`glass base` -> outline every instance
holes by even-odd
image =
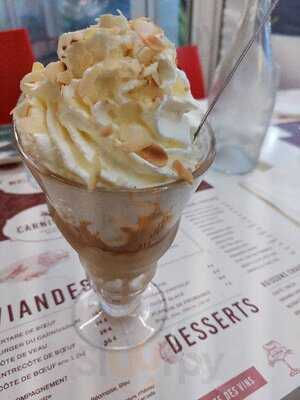
[[[243,149],[237,146],[225,146],[217,150],[216,157],[212,169],[227,174],[239,175],[245,174],[253,170],[257,164],[257,160],[251,159],[243,150]]]
[[[166,320],[167,314],[166,300],[163,293],[156,284],[150,283],[144,292],[138,297],[136,302],[128,309],[126,316],[113,316],[110,314],[118,315],[118,307],[124,311],[124,306],[108,306],[105,302],[101,301],[101,297],[92,289],[81,294],[76,301],[73,311],[73,319],[75,328],[80,337],[87,343],[92,346],[97,348],[111,350],[127,350],[143,344],[162,329]]]

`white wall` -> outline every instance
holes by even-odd
[[[300,88],[300,38],[296,37],[281,35],[272,35],[272,41],[274,60],[279,66],[280,70],[280,75],[279,88],[282,89]],[[224,17],[223,21],[221,55],[223,56],[226,52],[236,32],[238,22],[242,15],[243,9],[248,0],[226,0],[226,7],[224,11]]]
[[[275,60],[278,64],[280,69],[280,89],[285,89],[300,88],[300,37],[296,37],[283,35],[272,35],[272,41],[274,57]]]
[[[210,87],[216,66],[218,58],[220,42],[220,33],[223,4],[222,0],[194,0],[193,5],[192,32],[192,42],[198,44],[205,78],[206,90]]]

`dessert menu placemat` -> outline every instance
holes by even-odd
[[[299,386],[300,376],[300,273],[299,228],[267,204],[238,185],[234,185],[225,193],[212,179],[203,184],[184,212],[180,231],[173,246],[160,262],[159,270],[154,280],[164,292],[167,300],[168,316],[163,331],[146,345],[127,352],[100,351],[83,342],[73,328],[72,308],[78,293],[89,288],[89,284],[74,252],[62,237],[50,217],[43,196],[34,182],[22,167],[11,167],[0,172],[0,250],[1,254],[0,279],[0,399],[14,400],[37,399],[137,400],[148,399],[190,399],[219,400],[244,399],[279,400]],[[98,333],[108,341],[113,339],[114,332],[104,320]]]

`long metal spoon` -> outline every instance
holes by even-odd
[[[231,81],[235,73],[242,62],[248,53],[256,39],[269,19],[272,13],[280,0],[275,0],[271,4],[266,13],[262,19],[257,29],[252,36],[239,57],[234,65],[232,69],[225,79],[219,90],[209,106],[200,123],[197,129],[194,134],[193,141],[196,140],[199,133],[206,122],[208,117],[213,110],[216,104],[223,92]]]

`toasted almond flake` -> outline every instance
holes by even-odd
[[[124,152],[129,153],[134,153],[134,152],[138,154],[144,147],[145,149],[145,140],[141,139],[140,141],[132,142],[127,142],[119,144],[118,145]]]
[[[175,171],[180,178],[190,183],[194,182],[193,181],[193,176],[191,172],[184,167],[182,163],[178,160],[175,160],[172,165],[173,170]]]
[[[137,152],[151,145],[153,141],[146,126],[141,125],[143,124],[132,122],[137,120],[139,112],[139,107],[133,107],[129,105],[124,106],[122,113],[123,122],[120,126],[118,133],[121,144],[120,145],[123,151],[128,152]],[[124,121],[127,119],[127,122]]]
[[[154,51],[149,47],[145,46],[138,52],[137,56],[136,56],[140,63],[146,66],[150,65],[153,61],[154,55],[155,57],[156,52]]]
[[[20,87],[23,92],[23,85],[32,84],[43,81],[45,77],[45,75],[43,71],[33,71],[33,72],[26,74],[23,78],[20,83]]]
[[[124,152],[129,153],[137,153],[137,154],[143,149],[145,145],[144,141],[140,141],[142,142],[130,143],[124,143],[118,144],[118,148],[119,146]]]
[[[84,34],[84,31],[82,30],[80,31],[78,31],[67,33],[62,34],[59,38],[58,45],[58,56],[60,59],[65,55],[65,51],[69,49],[69,47],[72,47],[70,42],[73,40],[78,41],[82,39]]]
[[[66,70],[66,71],[61,72],[57,74],[57,81],[58,83],[67,85],[70,84],[72,79],[72,75],[70,71]]]
[[[86,69],[92,66],[94,60],[92,55],[86,48],[82,41],[76,41],[67,49],[66,54],[67,58],[65,62],[73,74],[75,78],[81,78],[83,74]]]
[[[151,21],[148,20],[142,17],[134,20],[132,20],[130,24],[132,29],[139,35],[143,38],[146,38],[152,35],[158,34],[162,33],[162,30]]]
[[[94,68],[89,71],[91,72],[86,73],[84,77],[80,80],[79,81],[77,86],[76,87],[76,94],[83,99],[83,101],[87,103],[92,105],[97,102],[98,92],[97,93],[97,88],[95,82],[97,78],[98,74],[97,67],[92,67]]]
[[[116,16],[116,15],[105,14],[100,17],[98,24],[101,28],[103,28],[115,30],[116,27],[120,33],[121,32],[126,31],[127,28],[128,30],[128,22],[126,18],[122,15],[120,15]]]
[[[113,132],[113,128],[110,126],[106,126],[108,127],[103,127],[100,132],[100,133],[102,137],[106,137],[110,136]]]
[[[153,35],[146,38],[144,38],[144,42],[153,50],[159,52],[164,51],[162,50],[166,49],[166,46],[162,40],[162,39],[155,35]]]
[[[159,145],[154,143],[138,152],[138,155],[150,163],[159,167],[162,167],[166,165],[168,160],[168,156],[164,149]]]
[[[32,72],[34,72],[43,71],[45,68],[43,64],[39,62],[34,62],[32,68]]]
[[[48,79],[53,83],[54,83],[57,81],[57,77],[59,73],[61,73],[65,71],[65,65],[63,62],[59,61],[57,62],[52,62],[47,65],[45,69],[45,74]]]

